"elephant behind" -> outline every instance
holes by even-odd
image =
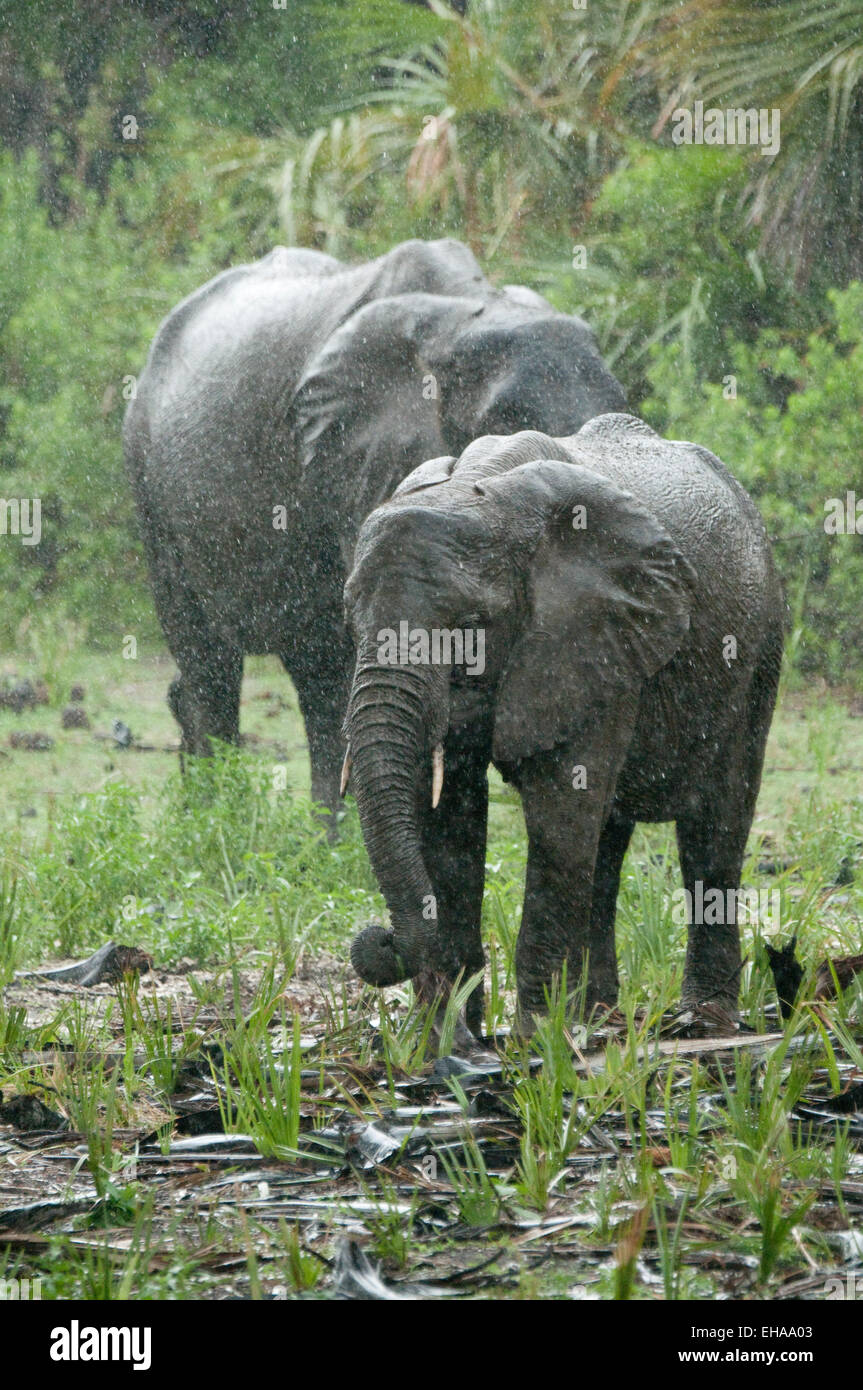
[[[423,994],[434,995],[462,969],[469,975],[484,966],[480,933],[490,761],[521,793],[529,844],[524,905],[516,955],[520,1027],[527,1032],[564,964],[572,984],[586,967],[586,1005],[615,1003],[618,987],[613,925],[621,865],[636,821],[675,821],[690,922],[683,992],[685,1004],[736,1014],[740,955],[735,896],[753,815],[780,669],[785,607],[762,522],[751,500],[720,461],[696,444],[667,442],[635,418],[614,413],[588,422],[574,437],[554,438],[535,432],[479,439],[459,455],[424,463],[363,524],[344,598],[358,654],[347,719],[351,773],[366,845],[390,911],[392,929],[371,925],[353,942],[352,961],[364,980],[382,986],[413,976]],[[467,1024],[479,1028],[482,997],[473,996]]]
[[[522,287],[493,290],[468,248],[455,241],[409,241],[370,263],[348,266],[312,250],[278,248],[259,262],[224,272],[180,304],[160,327],[126,418],[123,438],[160,620],[179,669],[168,696],[188,752],[206,753],[212,736],[235,741],[244,653],[277,653],[294,679],[309,741],[314,799],[335,809],[344,747],[341,732],[354,655],[343,617],[342,592],[360,525],[418,463],[436,455],[460,451],[477,433],[535,428],[568,434],[597,414],[623,406],[623,391],[603,364],[589,327]]]

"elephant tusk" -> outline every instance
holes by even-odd
[[[438,743],[433,750],[432,761],[433,772],[432,777],[432,805],[433,809],[437,807],[440,799],[444,777],[444,753],[442,744]]]
[[[340,788],[340,797],[344,798],[349,784],[352,762],[350,748],[349,744],[344,759],[341,775]]]

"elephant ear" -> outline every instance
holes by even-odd
[[[445,339],[484,308],[478,300],[415,292],[377,300],[352,314],[331,336],[310,363],[293,396],[292,411],[297,449],[303,473],[302,492],[305,501],[332,509],[341,503],[353,520],[360,521],[387,498],[417,460],[443,454],[437,383],[425,355],[440,338]]]
[[[448,481],[452,475],[456,462],[456,457],[449,455],[428,460],[421,464],[405,477],[393,493],[394,496],[417,492]]]
[[[497,761],[513,762],[552,748],[573,734],[579,723],[617,694],[636,690],[670,660],[688,635],[695,574],[653,514],[630,494],[586,467],[545,459],[519,467],[482,485],[485,496],[515,510],[522,526],[527,522],[535,541],[527,577],[527,617],[502,673],[497,698],[493,753]]]

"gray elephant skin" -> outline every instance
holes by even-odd
[[[278,248],[259,262],[226,271],[180,304],[161,325],[125,420],[124,444],[161,624],[179,669],[168,696],[188,753],[207,753],[211,738],[236,741],[244,653],[276,653],[293,678],[309,741],[314,799],[335,809],[344,749],[341,727],[355,657],[343,616],[342,591],[361,522],[421,460],[463,449],[478,433],[534,428],[570,434],[593,416],[624,406],[622,389],[603,364],[589,327],[521,286],[494,291],[470,251],[457,241],[407,242],[372,262],[351,267],[311,250]]]
[[[387,902],[393,927],[370,925],[353,941],[352,960],[362,978],[380,987],[412,976],[427,996],[484,967],[480,925],[484,878],[489,762],[521,793],[528,839],[525,897],[516,954],[519,1027],[530,1032],[556,977],[584,985],[586,1007],[615,1003],[618,987],[613,925],[622,862],[635,822],[675,821],[683,881],[693,907],[682,988],[684,1005],[736,1016],[740,951],[735,898],[719,923],[694,906],[738,888],[780,671],[785,607],[761,519],[747,494],[718,459],[695,444],[665,441],[631,415],[609,414],[587,423],[574,437],[551,438],[537,432],[479,439],[460,454],[420,466],[362,526],[344,600],[358,655],[347,715],[351,776],[368,852]],[[481,1024],[480,990],[469,1001],[467,1021],[475,1033]]]

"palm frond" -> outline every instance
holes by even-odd
[[[747,6],[725,0],[701,0],[696,4],[669,4],[644,49],[649,66],[668,91],[667,113],[679,101],[699,98],[708,106],[776,109],[780,112],[781,148],[764,168],[756,155],[746,201],[750,221],[760,228],[762,249],[777,263],[792,270],[797,285],[804,285],[819,269],[838,284],[863,274],[863,38],[859,0],[766,0]]]

